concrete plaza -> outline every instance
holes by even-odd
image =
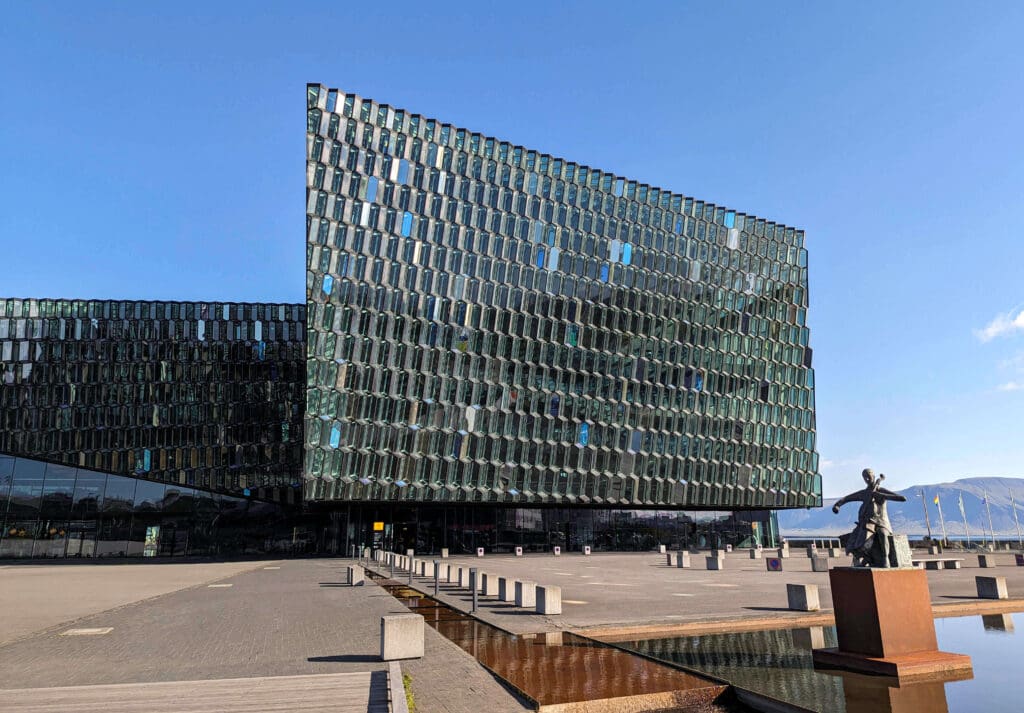
[[[478,617],[513,633],[530,633],[566,629],[602,637],[623,633],[680,629],[692,632],[752,628],[778,628],[780,622],[827,618],[831,605],[828,572],[812,572],[811,561],[802,550],[793,549],[791,557],[783,560],[783,572],[767,572],[765,559],[775,552],[765,550],[761,559],[751,559],[747,550],[726,554],[724,570],[707,570],[704,553],[691,555],[691,569],[667,566],[665,554],[645,553],[583,555],[576,553],[516,556],[453,557],[442,561],[452,566],[476,567],[479,572],[561,587],[563,614],[546,617],[490,597],[479,596]],[[1013,554],[995,554],[997,568],[979,568],[976,554],[964,556],[963,569],[927,571],[933,604],[938,612],[968,612],[980,606],[1024,611],[1024,567],[1014,566]],[[786,588],[788,584],[818,584],[823,616],[789,611]],[[1006,577],[1011,602],[982,602],[976,598],[975,575]],[[454,584],[441,583],[439,593],[441,600],[464,611],[470,607],[470,593]],[[416,588],[432,594],[434,579],[417,577],[413,577]],[[849,556],[830,559],[830,567],[849,565]],[[395,577],[408,582],[407,572]],[[378,566],[378,570],[388,574],[391,568]]]
[[[245,710],[245,700],[260,691],[289,700],[292,711],[320,710],[325,696],[335,710],[351,710],[340,704],[347,692],[363,680],[360,710],[376,710],[366,689],[388,666],[379,660],[379,622],[382,615],[409,611],[372,581],[358,588],[345,585],[345,560],[312,559],[231,563],[79,565],[22,564],[0,567],[0,633],[0,697],[5,711],[93,710],[93,703],[105,712],[187,710],[186,702],[200,710]],[[423,659],[401,661],[402,671],[410,676],[418,711],[514,713],[528,709],[470,656],[428,627]],[[318,687],[318,697],[294,698],[294,690]],[[253,701],[253,709],[265,710],[265,701]],[[93,634],[65,635],[73,628]],[[140,700],[153,703],[140,709]]]

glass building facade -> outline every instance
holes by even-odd
[[[301,480],[302,429],[305,361],[305,309],[303,305],[24,299],[0,300],[0,452],[103,472],[238,495],[247,494],[271,500],[296,500],[294,491]]]
[[[493,503],[492,524],[525,505],[585,509],[757,510],[818,505],[821,491],[815,440],[813,368],[807,323],[807,255],[802,231],[329,88],[311,84],[307,89],[307,267],[308,333],[305,496],[310,503]]]
[[[296,537],[291,515],[284,507],[252,498],[236,497],[173,484],[111,474],[30,459],[0,455],[0,558],[121,557],[217,556],[262,553],[298,553],[313,549],[307,536]]]
[[[596,549],[647,549],[657,544],[714,545],[775,541],[774,509],[819,506],[821,487],[815,443],[814,382],[807,316],[807,257],[803,231],[322,86],[306,86],[306,305],[0,298],[0,557],[211,554],[287,550],[337,552],[367,544],[428,551],[592,546]]]

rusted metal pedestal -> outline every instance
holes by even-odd
[[[835,668],[908,679],[971,671],[970,656],[938,651],[927,576],[922,569],[878,569],[840,566],[829,571],[839,647],[813,650],[813,659],[816,667]]]

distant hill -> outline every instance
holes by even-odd
[[[958,505],[958,498],[961,490],[971,538],[982,538],[988,533],[989,519],[982,498],[987,491],[994,532],[997,537],[1016,537],[1017,533],[1010,501],[1011,491],[1017,508],[1017,516],[1024,528],[1024,478],[987,477],[963,478],[950,483],[917,486],[897,491],[908,499],[905,503],[889,502],[888,507],[889,516],[895,531],[913,536],[923,536],[927,532],[920,494],[923,489],[933,536],[942,537],[939,513],[933,499],[939,496],[948,536],[958,538],[965,535],[964,521]],[[823,499],[823,507],[809,510],[782,510],[777,513],[781,534],[791,536],[814,535],[837,535],[851,530],[857,515],[857,506],[852,503],[845,505],[837,516],[832,513],[831,508],[838,498]]]

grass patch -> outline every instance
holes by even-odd
[[[410,675],[404,672],[403,677],[403,685],[405,693],[407,705],[409,713],[415,713],[415,702],[411,684],[412,684],[412,679]]]

